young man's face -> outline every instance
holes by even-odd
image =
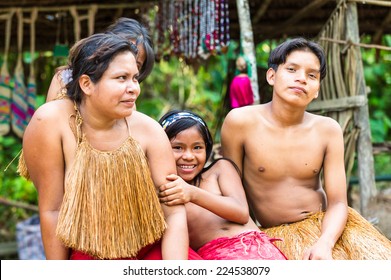
[[[273,94],[276,94],[283,98],[292,102],[298,102],[298,105],[306,106],[315,98],[317,98],[320,85],[320,62],[316,55],[310,51],[301,50],[297,50],[292,52],[288,55],[284,64],[279,65],[277,71],[269,69],[267,73],[267,79],[270,85],[273,86]]]

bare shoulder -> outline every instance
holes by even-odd
[[[139,130],[141,130],[147,133],[153,132],[156,131],[165,133],[164,132],[164,131],[160,125],[156,120],[149,116],[141,112],[137,111],[133,111],[131,116],[129,117],[130,123],[132,128]]]
[[[145,114],[138,111],[133,111],[131,116],[128,117],[128,122],[130,126],[131,133],[133,138],[139,142],[144,148],[144,149],[151,148],[167,147],[167,144],[170,148],[169,140],[165,132],[158,122],[149,116]],[[171,152],[171,149],[168,150]]]
[[[58,140],[59,137],[70,130],[70,116],[74,113],[73,108],[73,104],[68,100],[59,100],[46,103],[41,106],[36,110],[26,128],[24,132],[23,139],[24,143],[36,140],[41,141],[48,143],[49,139],[54,139]]]
[[[338,133],[342,133],[342,128],[340,124],[334,119],[330,117],[313,114],[309,114],[310,118],[314,123],[314,126],[320,130],[324,133],[334,133],[332,134]]]
[[[42,122],[43,121],[47,121],[60,122],[64,117],[66,114],[68,117],[73,113],[74,113],[73,105],[71,101],[67,99],[62,99],[60,100],[56,100],[51,102],[45,103],[38,108],[33,115],[32,119],[31,119],[30,123],[33,123],[38,121]]]
[[[224,121],[223,125],[228,126],[226,125],[233,126],[239,126],[243,128],[243,126],[251,125],[255,122],[257,122],[257,116],[261,116],[260,112],[261,113],[264,107],[264,105],[251,105],[253,106],[248,106],[232,109],[227,115]]]
[[[218,175],[218,176],[226,174],[238,173],[239,176],[239,171],[237,168],[236,164],[230,160],[226,158],[220,158],[211,163],[212,165],[208,171],[211,173]]]

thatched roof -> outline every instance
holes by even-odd
[[[80,0],[0,0],[0,16],[12,7],[21,8],[25,11],[24,16],[29,17],[29,8],[38,7],[39,11],[36,23],[36,49],[45,50],[52,49],[57,40],[62,41],[67,40],[71,45],[75,40],[73,18],[69,11],[69,6],[76,5],[80,17],[86,15],[91,8],[90,4],[97,4],[98,9],[96,13],[94,31],[101,31],[118,17],[123,16],[132,17],[146,23],[145,12],[160,1],[134,1]],[[282,38],[290,36],[301,36],[312,37],[316,36],[329,17],[339,1],[333,0],[248,0],[249,3],[255,43],[267,39]],[[378,43],[382,34],[391,34],[391,1],[378,1],[370,0],[366,1],[348,0],[357,2],[359,21],[359,30],[361,35],[368,34],[373,36],[373,43]],[[236,0],[229,0],[230,33],[231,39],[240,39],[240,29],[237,12]],[[12,26],[11,49],[16,49],[17,41],[17,19],[14,15]],[[23,48],[28,50],[30,39],[29,26],[25,23]],[[0,21],[0,31],[1,37],[0,51],[4,49],[4,38],[5,26],[4,21]],[[87,19],[81,22],[81,38],[88,35]],[[62,12],[62,21],[59,23],[58,12]]]

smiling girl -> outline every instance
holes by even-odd
[[[240,259],[272,259],[285,260],[286,258],[272,242],[278,239],[271,239],[259,229],[249,216],[249,211],[240,176],[234,163],[224,158],[216,160],[207,167],[205,167],[212,150],[213,142],[206,123],[197,115],[188,111],[171,111],[162,117],[159,122],[163,127],[170,141],[176,163],[177,175],[172,174],[166,177],[171,182],[163,184],[160,188],[160,201],[170,206],[184,204],[186,208],[190,245],[203,259],[227,260]]]

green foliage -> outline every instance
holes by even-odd
[[[1,165],[0,180],[0,197],[10,200],[35,205],[37,204],[37,193],[32,183],[21,177],[17,173],[18,155],[21,150],[21,143],[20,139],[13,136],[5,136],[7,137],[0,136],[0,161]],[[0,233],[0,242],[6,240],[13,240],[16,224],[17,222],[25,219],[32,215],[31,211],[27,211],[23,209],[6,205],[0,205],[0,211],[1,215],[0,222],[0,228],[3,229]]]
[[[19,154],[21,150],[21,142],[18,138],[10,136],[4,137],[0,135],[0,160],[1,164],[0,183],[0,196],[6,197],[12,200],[20,201],[32,204],[37,204],[37,194],[35,188],[31,182],[18,175],[17,170],[17,166],[18,162]]]
[[[17,168],[19,156],[22,147],[20,139],[12,136],[8,136],[6,137],[0,136],[0,160],[1,164],[0,181],[0,196],[5,197],[11,200],[19,201],[31,204],[37,204],[37,193],[33,184],[22,177],[21,178],[17,172]]]
[[[389,51],[376,49],[362,49],[362,54],[364,69],[365,81],[370,90],[368,97],[368,102],[370,115],[371,133],[372,131],[373,142],[380,142],[391,141],[391,114],[390,116],[391,108],[391,55]],[[383,36],[382,45],[391,47],[391,35]],[[363,43],[370,43],[370,37],[363,38]]]
[[[219,109],[225,88],[225,84],[227,61],[227,55],[210,57],[209,59],[194,67],[188,65],[181,59],[174,57],[167,61],[163,60],[157,63],[152,73],[141,85],[141,93],[137,103],[137,110],[141,111],[157,120],[168,111],[174,109],[182,109],[193,110],[202,116],[208,124],[212,131],[216,126],[216,113]]]
[[[391,59],[391,55],[390,51],[375,49],[367,49],[361,48],[366,85],[370,90],[368,97],[368,105],[370,116],[370,122],[372,138],[372,142],[376,143],[389,142],[391,141]],[[374,157],[375,175],[391,174],[391,154],[381,154]],[[390,47],[391,45],[391,35],[385,35],[382,39],[382,45]],[[369,37],[365,37],[362,41],[365,43],[371,43]]]

